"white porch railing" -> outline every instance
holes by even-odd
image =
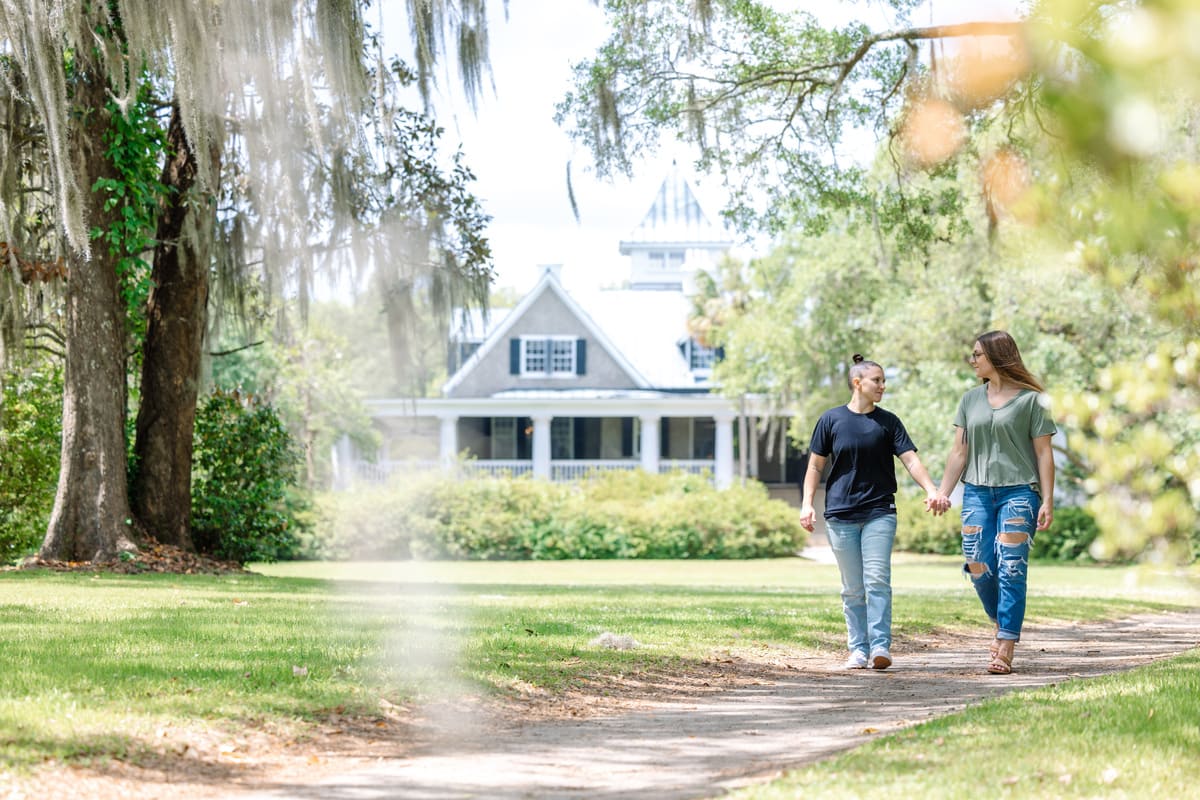
[[[640,468],[640,462],[632,459],[624,459],[620,460],[611,459],[607,460],[565,460],[551,461],[551,481],[574,481],[583,479],[593,472],[617,471],[628,471]]]
[[[715,472],[715,461],[711,459],[691,460],[664,460],[660,461],[659,472],[664,473],[674,471],[680,471],[692,474],[701,475],[707,473],[711,477]]]
[[[354,474],[357,480],[374,483],[386,482],[389,476],[397,472],[422,473],[437,470],[441,466],[437,460],[391,460],[374,462],[360,461],[356,462]]]
[[[610,471],[631,471],[641,468],[640,461],[631,459],[609,459],[605,460],[556,460],[551,463],[551,481],[566,482],[585,479],[590,473]],[[360,461],[355,464],[355,476],[357,480],[372,483],[384,483],[394,472],[423,473],[442,469],[442,463],[436,460],[392,460],[375,462]],[[455,463],[458,471],[467,477],[523,476],[532,474],[532,460],[500,459],[493,460],[469,459]],[[692,474],[713,476],[714,470],[714,460],[661,460],[659,466],[660,472],[682,471]]]
[[[515,459],[505,460],[486,460],[468,459],[458,463],[458,467],[467,475],[472,477],[483,476],[495,477],[502,476],[508,476],[517,477],[532,474],[532,461]]]

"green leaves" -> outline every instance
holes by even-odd
[[[192,494],[193,516],[193,535],[198,551],[241,563],[249,561],[271,561],[294,556],[298,547],[304,504],[296,490],[299,456],[289,435],[271,408],[252,397],[233,392],[215,392],[198,410],[196,419]]]
[[[23,373],[10,373],[5,376],[0,393],[0,530],[0,563],[5,563],[35,552],[44,535],[52,507],[59,469],[62,378],[60,370],[43,368]]]
[[[145,313],[151,287],[150,275],[151,267],[145,257],[154,246],[154,233],[157,223],[158,205],[166,190],[159,180],[166,142],[166,134],[154,114],[150,83],[144,83],[136,101],[123,110],[114,100],[106,106],[112,124],[105,138],[106,154],[119,178],[98,178],[92,186],[93,192],[102,196],[107,225],[91,227],[90,239],[106,244],[110,254],[118,257],[116,264],[130,332],[139,343],[144,336],[146,324]]]

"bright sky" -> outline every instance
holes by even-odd
[[[445,127],[448,147],[458,140],[477,179],[475,191],[493,218],[489,231],[498,276],[497,285],[524,292],[534,284],[544,264],[563,264],[562,278],[568,289],[615,285],[626,277],[627,260],[618,253],[618,242],[639,225],[674,157],[686,170],[694,156],[685,150],[664,151],[658,159],[641,165],[632,179],[597,180],[590,172],[590,158],[553,121],[554,107],[570,87],[570,65],[590,56],[606,37],[603,14],[590,0],[510,0],[507,21],[503,17],[501,0],[493,0],[494,18],[490,26],[492,62],[496,91],[483,97],[476,115],[462,99],[455,77],[439,74],[438,122]],[[913,15],[915,24],[1012,19],[1020,0],[932,0],[934,9]],[[807,7],[822,18],[851,16],[845,6],[860,8],[862,18],[882,17],[877,4],[862,2],[831,7],[830,0],[780,0],[779,6]],[[694,175],[693,184],[706,212],[714,222],[723,205],[717,179]],[[577,223],[570,209],[566,179],[567,162],[572,164],[572,182],[581,217]]]

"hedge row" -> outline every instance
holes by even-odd
[[[682,474],[656,475],[637,471],[602,473],[576,484],[560,484],[522,478],[496,478],[459,481],[437,474],[398,477],[384,487],[366,487],[325,495],[319,503],[321,520],[317,554],[324,558],[503,560],[636,558],[760,558],[792,555],[804,547],[808,534],[799,526],[797,510],[768,496],[765,488],[755,482],[718,492],[702,477]]]

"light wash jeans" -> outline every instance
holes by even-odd
[[[851,652],[867,653],[876,649],[891,649],[892,590],[890,582],[891,556],[898,518],[893,512],[865,522],[848,522],[827,518],[826,525],[829,541],[841,574],[843,610],[848,632],[848,646]]]
[[[1028,561],[1036,526],[1036,516],[1041,501],[1037,493],[1028,485],[993,487],[964,484],[962,515],[962,550],[967,563],[963,569],[971,580],[989,619],[998,624],[997,638],[1019,641],[1026,608]],[[1001,542],[999,533],[1026,533],[1025,541],[1016,544]],[[984,571],[978,575],[972,574],[968,567],[972,562],[984,564]]]

